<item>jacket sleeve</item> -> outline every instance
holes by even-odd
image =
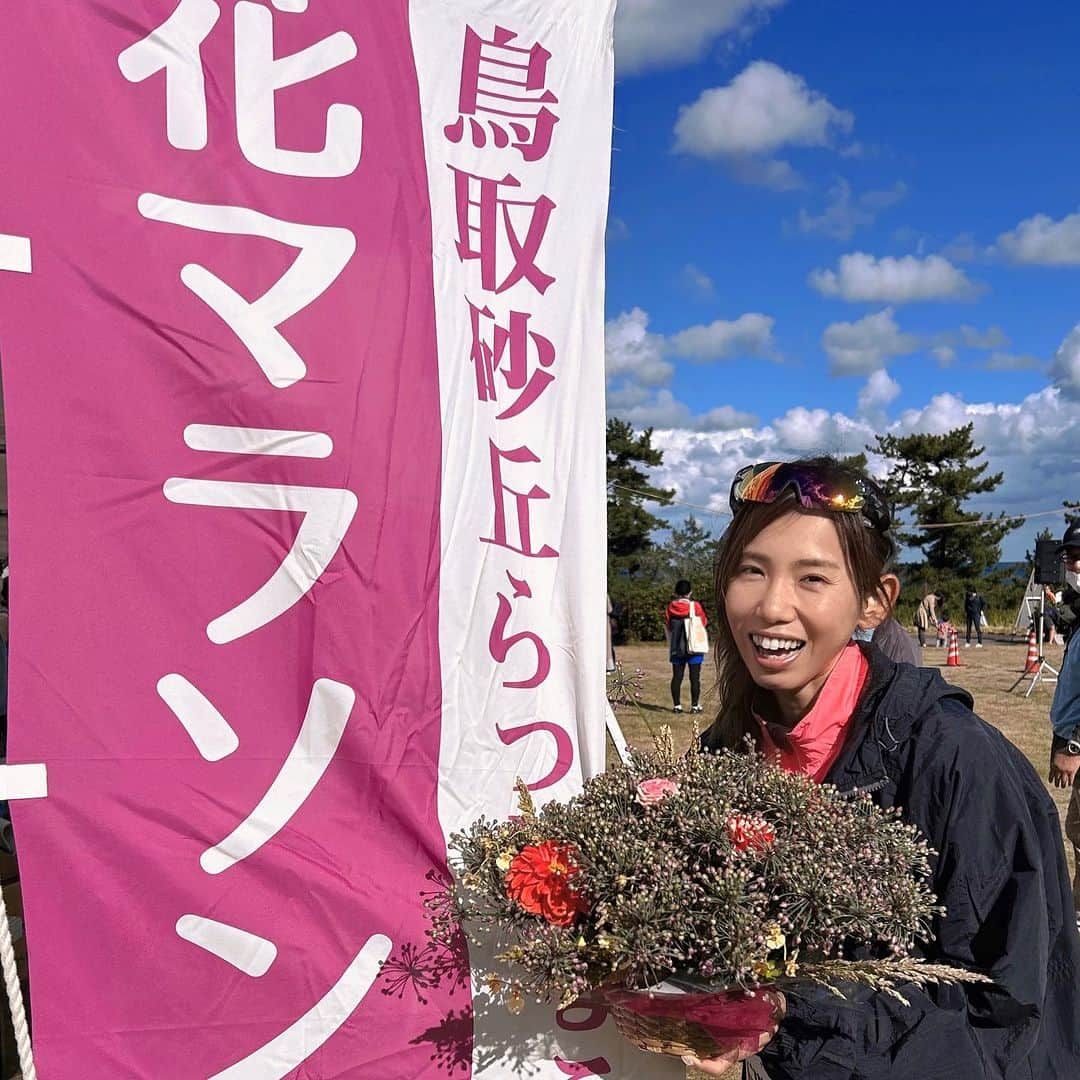
[[[939,853],[934,888],[947,913],[934,922],[936,945],[929,959],[985,973],[993,980],[993,986],[902,987],[905,1005],[888,995],[859,986],[840,999],[824,990],[791,993],[779,1033],[760,1055],[770,1077],[776,1080],[884,1080],[889,1077],[952,1080],[978,1077],[993,1080],[1020,1075],[1013,1070],[1035,1044],[1045,994],[1049,943],[1058,934],[1063,916],[1047,883],[1055,879],[1058,866],[1046,867],[1041,830],[1020,779],[1003,768],[1003,756],[966,753],[958,743],[949,763],[926,763],[935,773],[919,824]]]
[[[700,602],[695,601],[696,609],[696,613],[701,620],[703,626],[708,627],[708,619],[703,606]]]

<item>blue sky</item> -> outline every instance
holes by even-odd
[[[1080,496],[1080,301],[1080,142],[1074,137],[1080,94],[1075,45],[1080,39],[1080,6],[1037,1],[1021,14],[1014,4],[957,0],[889,5],[827,0],[623,0],[616,24],[617,83],[608,271],[607,330],[609,413],[654,426],[667,460],[657,479],[676,486],[683,502],[720,508],[733,470],[745,461],[821,450],[855,452],[880,431],[941,431],[972,420],[993,469],[1005,471],[1005,483],[977,508],[1034,514]],[[1037,527],[1061,531],[1062,517],[1034,518],[1006,541],[1005,557],[1021,557]]]

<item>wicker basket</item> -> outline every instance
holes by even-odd
[[[718,1045],[703,1026],[695,1022],[669,1016],[646,1016],[636,1012],[627,1006],[615,1004],[610,1007],[610,1013],[618,1029],[623,1036],[642,1050],[679,1056],[692,1054],[702,1059],[714,1058],[720,1051]]]

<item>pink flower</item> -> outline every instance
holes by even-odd
[[[659,803],[668,796],[676,794],[680,788],[678,783],[665,778],[651,778],[640,782],[636,789],[636,799],[642,806],[652,806]]]

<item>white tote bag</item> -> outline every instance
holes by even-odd
[[[687,651],[691,654],[707,654],[709,650],[709,641],[706,628],[702,620],[695,612],[695,602],[691,600],[689,604],[689,614],[685,621],[686,627]]]

